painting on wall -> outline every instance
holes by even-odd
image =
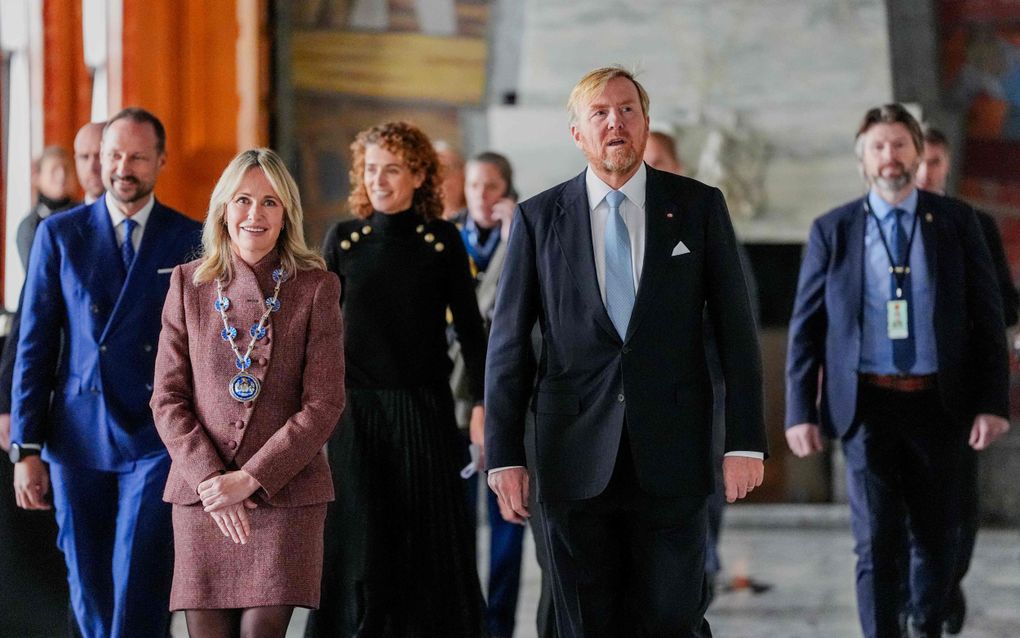
[[[302,193],[310,241],[318,241],[332,221],[346,215],[346,198],[349,192],[349,146],[357,132],[373,124],[394,119],[410,120],[420,126],[434,139],[444,139],[459,147],[461,110],[480,108],[485,102],[489,0],[300,0],[292,4],[289,75],[294,97],[294,139],[298,154],[298,181]]]
[[[960,194],[970,201],[1001,214],[1020,216],[1020,17],[1015,0],[941,0],[940,9],[944,94],[951,105],[966,115]]]

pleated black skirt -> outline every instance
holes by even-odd
[[[348,388],[346,412],[328,448],[337,497],[327,513],[322,595],[319,612],[313,612],[307,636],[430,638],[484,637],[483,602],[476,569],[474,524],[469,515],[465,484],[458,474],[465,457],[464,444],[456,425],[448,386],[397,390],[375,390]]]

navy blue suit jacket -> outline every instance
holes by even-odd
[[[706,304],[717,335],[726,383],[726,450],[767,451],[763,424],[760,351],[734,234],[721,192],[696,181],[647,168],[645,261],[626,338],[621,339],[607,314],[596,278],[589,208],[584,173],[520,204],[514,219],[493,317],[486,369],[486,454],[489,467],[525,465],[524,425],[529,403],[535,414],[535,471],[542,500],[589,499],[603,492],[612,474],[623,430],[626,426],[640,487],[656,496],[703,495],[712,492],[712,389],[705,358],[703,320]],[[536,378],[531,348],[531,330],[537,320],[543,336]],[[681,240],[691,252],[671,257],[674,246]]]
[[[786,427],[806,423],[820,424],[829,436],[844,436],[855,422],[863,314],[866,214],[863,197],[829,212],[814,222],[800,272],[797,295],[790,326],[786,376]],[[989,251],[973,209],[963,202],[920,190],[917,207],[926,259],[935,291],[934,326],[938,360],[938,386],[944,409],[955,420],[967,428],[978,412],[1008,417],[1008,365],[1001,298]]]
[[[133,460],[165,449],[155,430],[149,405],[162,310],[173,267],[191,259],[199,245],[201,225],[156,201],[149,216],[136,257],[126,276],[104,197],[95,202],[46,219],[39,225],[31,253],[21,312],[21,327],[15,365],[12,413],[12,441],[42,443],[47,460],[105,470],[130,469]],[[60,357],[60,331],[66,334],[66,352]]]

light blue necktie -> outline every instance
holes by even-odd
[[[129,272],[135,255],[135,251],[132,239],[133,232],[138,223],[128,217],[123,223],[125,228],[125,238],[121,248],[121,255],[124,266],[125,272]]]
[[[630,237],[619,208],[626,196],[620,191],[612,190],[605,197],[609,210],[605,233],[605,277],[606,305],[608,313],[621,338],[625,338],[635,299],[635,294]]]

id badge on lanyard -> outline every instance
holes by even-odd
[[[889,340],[904,339],[909,337],[909,314],[908,302],[903,299],[896,299],[887,301],[887,329]]]

